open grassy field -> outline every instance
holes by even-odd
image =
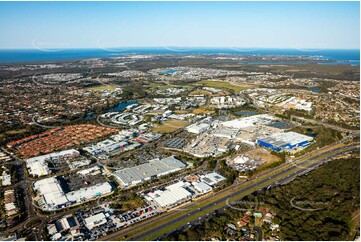
[[[186,114],[189,112],[185,110],[175,110],[174,113],[179,114]]]
[[[14,134],[18,134],[23,133],[27,131],[26,129],[21,129],[17,130],[10,130],[5,132],[5,133],[10,135]]]
[[[224,81],[216,80],[205,80],[195,83],[195,85],[202,85],[215,88],[223,89],[227,89],[232,90],[237,92],[251,88],[251,86],[248,86],[244,85],[244,86],[232,84],[228,82]]]
[[[113,91],[115,90],[115,87],[108,85],[101,85],[99,86],[98,86],[87,88],[87,90],[94,91],[102,91],[106,90]]]
[[[6,137],[7,136],[19,134],[27,132],[27,130],[25,129],[20,129],[18,130],[11,130],[1,133],[0,134],[0,138]]]
[[[188,122],[175,120],[172,120],[168,121],[163,124],[158,126],[153,129],[154,132],[165,133],[171,133],[177,131],[177,130],[186,126],[189,124]]]
[[[193,112],[195,114],[213,114],[216,112],[212,110],[201,109],[203,108],[196,108],[198,109],[194,109]]]
[[[212,93],[208,91],[204,90],[195,90],[193,91],[188,94],[189,96],[196,95],[211,95]]]

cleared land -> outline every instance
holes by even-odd
[[[6,137],[6,136],[19,134],[27,132],[27,130],[25,129],[20,129],[18,130],[11,130],[1,133],[0,134],[0,138]]]
[[[175,110],[174,113],[179,114],[186,114],[189,112],[185,110]]]
[[[23,133],[28,131],[25,129],[20,129],[18,130],[10,130],[5,132],[5,133],[10,135]]]
[[[212,114],[216,112],[212,110],[201,109],[203,108],[196,108],[198,109],[194,109],[193,112],[195,114]]]
[[[251,157],[256,160],[261,160],[267,164],[275,162],[279,160],[279,159],[277,156],[270,154],[270,152],[262,148],[256,148],[258,149],[254,149],[247,152],[245,154]]]
[[[194,84],[197,85],[202,85],[215,88],[224,89],[229,89],[237,92],[251,88],[251,86],[247,86],[245,85],[241,86],[235,85],[225,81],[211,80],[203,80],[205,81],[201,81]]]
[[[99,86],[98,86],[87,88],[88,90],[93,91],[105,91],[103,90],[115,91],[116,88],[112,86],[108,85],[101,85]]]
[[[165,123],[154,128],[153,131],[161,133],[170,133],[175,132],[175,131],[188,125],[188,122],[175,120],[171,120],[166,122]]]
[[[211,95],[212,93],[208,91],[204,90],[195,90],[193,91],[188,94],[189,96],[196,95]]]

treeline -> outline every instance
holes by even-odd
[[[145,203],[143,199],[135,193],[133,191],[125,196],[121,196],[117,198],[117,199],[115,202],[110,204],[111,208],[120,210],[124,212],[141,207],[145,205]]]
[[[351,158],[349,159],[340,159],[332,161],[304,176],[298,178],[289,184],[254,193],[242,199],[243,202],[256,202],[276,213],[273,223],[280,223],[280,230],[279,235],[281,240],[300,241],[306,240],[310,241],[327,240],[325,241],[344,240],[354,240],[359,233],[359,220],[360,198],[359,190],[360,184],[360,158]],[[243,214],[241,211],[227,207],[225,210],[222,209],[221,213],[216,212],[209,220],[185,230],[178,230],[162,239],[167,240],[191,240],[195,241],[206,240],[216,236],[223,240],[240,238],[242,231],[238,228],[238,234],[231,236],[225,233],[225,226],[229,223],[233,223],[241,218]],[[266,238],[270,231],[268,227],[265,224],[263,227]]]
[[[343,137],[340,131],[328,128],[323,127],[325,126],[313,127],[312,129],[308,128],[304,128],[300,126],[297,127],[293,128],[292,131],[300,133],[311,136],[315,136],[314,140],[315,142],[311,145],[296,153],[295,156],[300,156],[305,154],[313,150],[317,147],[323,147],[334,143],[342,139]]]
[[[225,232],[225,229],[228,223],[234,222],[234,219],[242,217],[245,214],[242,211],[229,208],[225,208],[227,209],[221,211],[221,212],[217,211],[214,213],[212,218],[185,230],[178,230],[161,239],[163,240],[174,241],[194,241],[211,240],[212,237],[217,237],[222,240],[230,239],[235,240],[240,237],[244,233],[242,231],[238,231],[238,234],[230,235]],[[253,224],[253,218],[251,222]]]
[[[23,132],[17,132],[11,133],[13,132],[6,132],[10,129],[5,127],[1,128],[0,126],[0,146],[3,146],[7,144],[8,142],[21,139],[32,135],[41,133],[45,131],[46,129],[36,125],[20,125],[15,128],[18,130],[24,129]]]
[[[298,178],[289,184],[285,186],[276,187],[257,196],[258,200],[263,203],[277,213],[276,220],[280,220],[280,235],[282,240],[353,240],[356,232],[359,228],[358,222],[355,228],[351,220],[355,212],[359,211],[360,203],[360,196],[359,192],[360,180],[360,160],[353,158],[351,159],[341,159],[330,162],[306,176]],[[254,201],[254,197],[249,195],[246,200]]]

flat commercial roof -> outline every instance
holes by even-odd
[[[203,182],[192,182],[192,184],[196,190],[200,192],[204,192],[211,191],[212,189],[212,187]]]
[[[63,191],[58,181],[55,177],[51,177],[49,178],[43,179],[35,182],[34,185],[34,189],[39,191],[42,196],[43,196],[45,203],[49,205],[51,207],[55,207],[61,205],[62,205],[68,202],[68,200]]]
[[[186,128],[188,132],[201,132],[208,129],[210,126],[209,124],[205,123],[201,123],[197,124],[193,124],[189,126]]]
[[[173,138],[168,140],[163,143],[163,146],[171,148],[182,148],[185,144],[185,143],[184,139],[180,138]]]
[[[189,191],[184,188],[187,185],[182,181],[176,183],[166,187],[165,190],[157,190],[153,193],[149,193],[148,196],[150,197],[157,203],[162,207],[165,207],[174,205],[183,200],[189,198],[193,195]]]
[[[109,182],[100,183],[93,186],[82,188],[78,190],[70,192],[65,194],[58,180],[54,177],[44,179],[34,182],[34,189],[39,191],[48,207],[52,209],[56,209],[56,207],[66,204],[68,202],[75,202],[75,203],[87,200],[100,195],[108,193],[112,191],[112,187]]]
[[[271,122],[273,120],[275,120],[275,118],[269,115],[265,114],[259,114],[261,115],[256,115],[248,117],[236,119],[229,121],[224,122],[221,124],[225,127],[235,128],[240,129],[245,128],[256,125],[257,124],[267,124]]]
[[[215,130],[214,134],[213,135],[217,137],[223,137],[228,138],[230,139],[234,137],[238,134],[239,130],[239,129],[226,128],[223,128]]]
[[[204,182],[209,185],[212,186],[224,180],[226,180],[226,178],[215,172],[211,173],[208,174],[204,175],[203,175],[200,177],[202,182]]]
[[[281,147],[285,146],[289,144],[292,146],[294,146],[300,143],[307,141],[312,141],[313,139],[312,137],[294,132],[284,132],[286,133],[280,132],[282,133],[274,133],[260,138],[258,139],[262,141],[277,147]]]
[[[115,172],[115,175],[126,185],[138,183],[144,180],[149,179],[154,176],[158,176],[171,173],[185,168],[187,166],[183,163],[172,156],[159,160],[150,160],[149,163],[144,164],[137,166],[120,170]]]
[[[70,150],[65,150],[58,152],[56,152],[45,155],[34,157],[27,159],[26,158],[26,162],[32,162],[38,160],[44,160],[48,159],[57,158],[63,156],[70,156],[76,154],[78,155],[79,153],[80,152],[74,149],[68,149]]]
[[[87,200],[92,198],[98,196],[109,193],[112,191],[112,187],[109,182],[105,182],[103,183],[97,184],[93,186],[81,188],[81,189],[67,193],[66,196],[67,197],[69,201],[78,202]]]
[[[68,149],[70,150],[59,151],[61,152],[56,152],[45,155],[35,157],[31,158],[25,160],[27,168],[29,169],[29,173],[33,175],[44,176],[42,175],[47,175],[51,173],[50,169],[48,167],[47,160],[50,160],[57,159],[60,157],[64,157],[75,155],[79,155],[78,151],[74,149]]]
[[[106,223],[107,222],[106,217],[104,213],[98,213],[98,214],[91,216],[85,219],[84,219],[86,226],[88,229],[92,229],[93,227],[101,225]]]

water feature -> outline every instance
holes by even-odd
[[[122,111],[127,107],[134,104],[138,104],[138,102],[136,101],[131,101],[127,102],[122,102],[104,112],[104,113],[111,112],[118,112]],[[88,120],[97,116],[95,113],[90,113],[85,115],[84,120]]]

